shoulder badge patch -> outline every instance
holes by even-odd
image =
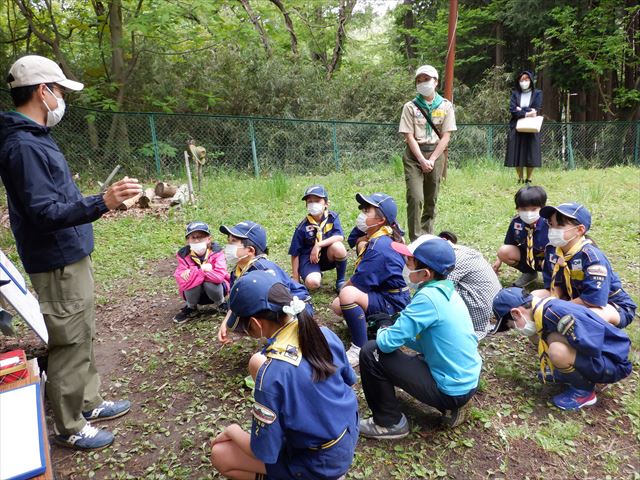
[[[274,423],[278,416],[272,410],[261,404],[255,401],[252,411],[254,417],[257,421],[267,425]]]
[[[595,264],[597,265],[590,265],[587,269],[587,273],[592,276],[601,277],[606,277],[607,275],[607,270],[606,266],[599,264]]]

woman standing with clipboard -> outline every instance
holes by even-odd
[[[518,120],[528,117],[535,117],[541,115],[543,95],[541,90],[534,89],[534,75],[529,71],[523,71],[518,75],[515,89],[512,93],[510,100],[510,107],[511,119],[509,123],[509,128],[505,166],[516,168],[519,183],[531,183],[533,169],[541,166],[541,148],[540,133],[526,133],[517,131]],[[523,176],[523,170],[526,166],[526,180]]]

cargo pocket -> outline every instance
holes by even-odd
[[[91,309],[86,306],[84,301],[79,300],[40,302],[40,308],[46,324],[49,335],[49,345],[54,346],[60,346],[81,343],[92,337],[92,330],[88,316],[92,315]]]

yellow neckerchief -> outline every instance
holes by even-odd
[[[328,223],[329,217],[328,210],[326,207],[323,212],[323,216],[321,221],[319,224],[312,215],[308,214],[306,218],[311,225],[315,227],[316,231],[316,243],[321,242],[324,234],[329,232],[333,227],[333,223]]]
[[[269,358],[283,361],[298,367],[302,359],[302,353],[299,345],[298,330],[298,320],[294,316],[290,321],[277,330],[272,337],[267,340],[267,344],[263,350],[263,354]]]
[[[259,259],[266,257],[263,255],[259,255],[257,256],[256,256],[252,259],[243,267],[237,265],[235,271],[235,278],[236,280],[242,276],[243,274],[247,272],[251,265]]]
[[[369,245],[370,241],[374,239],[385,235],[391,237],[393,233],[392,227],[385,225],[375,232],[371,236],[364,246],[362,247],[360,252],[357,257],[355,264],[354,270],[357,268],[365,253]]]
[[[553,268],[550,290],[553,295],[556,279],[556,275],[560,269],[563,269],[563,278],[569,299],[573,299],[572,294],[573,292],[571,284],[571,275],[568,263],[574,255],[582,249],[585,245],[593,243],[592,241],[584,238],[582,240],[576,243],[568,252],[564,253],[560,247],[556,247],[556,254],[558,258]]]
[[[524,227],[527,232],[526,245],[526,261],[527,265],[533,269],[535,269],[533,242],[533,235],[536,228],[534,223],[534,225],[528,225]]]
[[[533,296],[532,300],[533,308],[533,319],[535,323],[537,333],[539,338],[538,347],[538,353],[540,365],[540,369],[544,383],[546,383],[545,378],[545,372],[547,366],[553,375],[554,367],[548,354],[549,345],[543,338],[543,310],[546,303],[554,298],[552,297],[548,297],[543,299],[539,299]]]
[[[210,247],[207,247],[207,249],[204,255],[202,261],[200,258],[196,253],[191,250],[190,249],[190,254],[191,258],[194,262],[195,263],[200,266],[207,260],[212,251]]]

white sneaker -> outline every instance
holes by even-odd
[[[359,364],[359,356],[361,348],[352,343],[350,347],[346,352],[347,358],[351,367],[355,369]]]

